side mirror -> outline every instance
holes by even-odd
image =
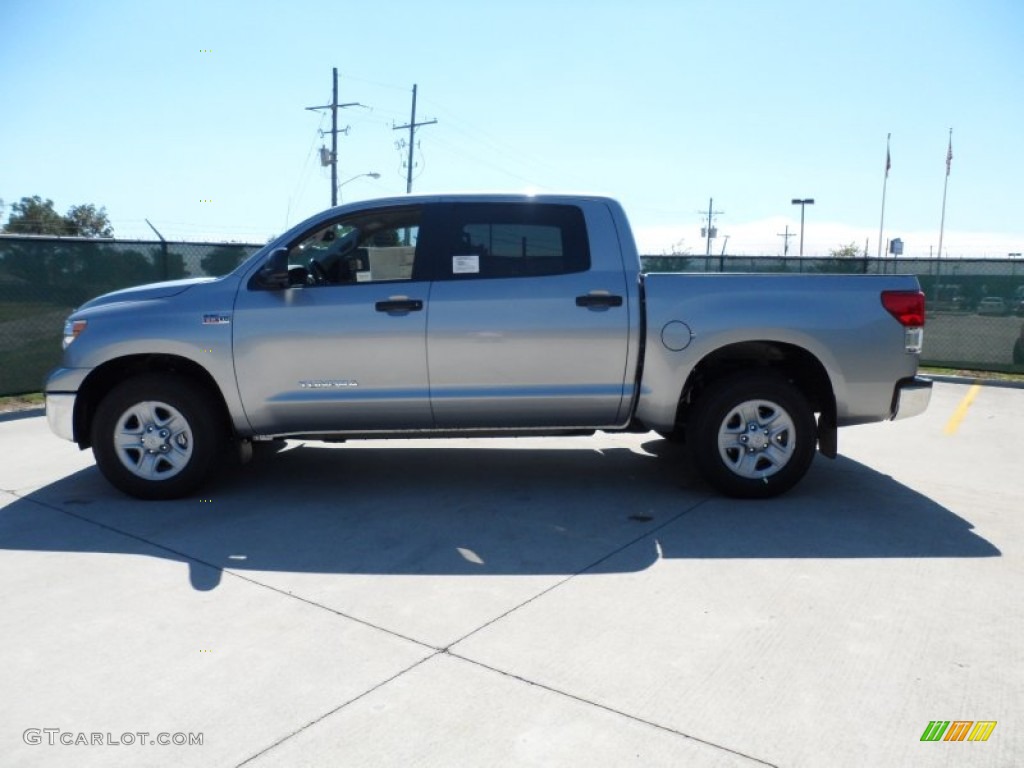
[[[266,262],[258,273],[258,281],[261,286],[268,289],[277,290],[287,289],[290,285],[288,258],[288,249],[282,247],[272,251]]]

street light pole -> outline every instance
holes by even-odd
[[[358,179],[366,177],[374,179],[380,179],[380,174],[376,172],[370,172],[356,175],[350,178],[338,185],[339,195],[340,193],[340,189],[349,183],[354,181]]]
[[[799,256],[803,258],[804,244],[804,232],[805,206],[814,204],[814,199],[807,198],[805,199],[792,199],[791,203],[794,205],[801,205],[801,211],[800,242]]]

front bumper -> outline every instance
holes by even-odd
[[[63,439],[75,442],[73,419],[76,394],[72,393],[45,393],[45,400],[46,413],[48,424],[52,432]]]
[[[904,380],[898,383],[894,395],[892,420],[899,420],[919,415],[925,411],[929,405],[933,383],[930,379],[916,376],[911,379]]]
[[[91,369],[87,368],[57,368],[49,372],[44,385],[44,391],[48,424],[52,432],[61,438],[77,443],[74,431],[74,416],[76,397]]]

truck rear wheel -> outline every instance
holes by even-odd
[[[723,494],[739,498],[766,498],[778,495],[793,487],[806,473],[813,459],[815,448],[815,424],[813,412],[802,393],[780,376],[767,373],[734,375],[709,385],[691,408],[687,440],[695,466],[706,481]]]
[[[196,489],[207,476],[224,445],[223,421],[213,400],[205,390],[185,378],[167,374],[144,374],[119,384],[100,402],[92,425],[92,446],[97,465],[109,482],[128,495],[143,499],[171,499],[183,497]]]

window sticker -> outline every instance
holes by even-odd
[[[479,255],[456,255],[452,257],[452,274],[477,274],[480,272]]]
[[[356,274],[356,278],[357,282],[372,282],[372,272],[368,270],[365,271],[358,271]]]

